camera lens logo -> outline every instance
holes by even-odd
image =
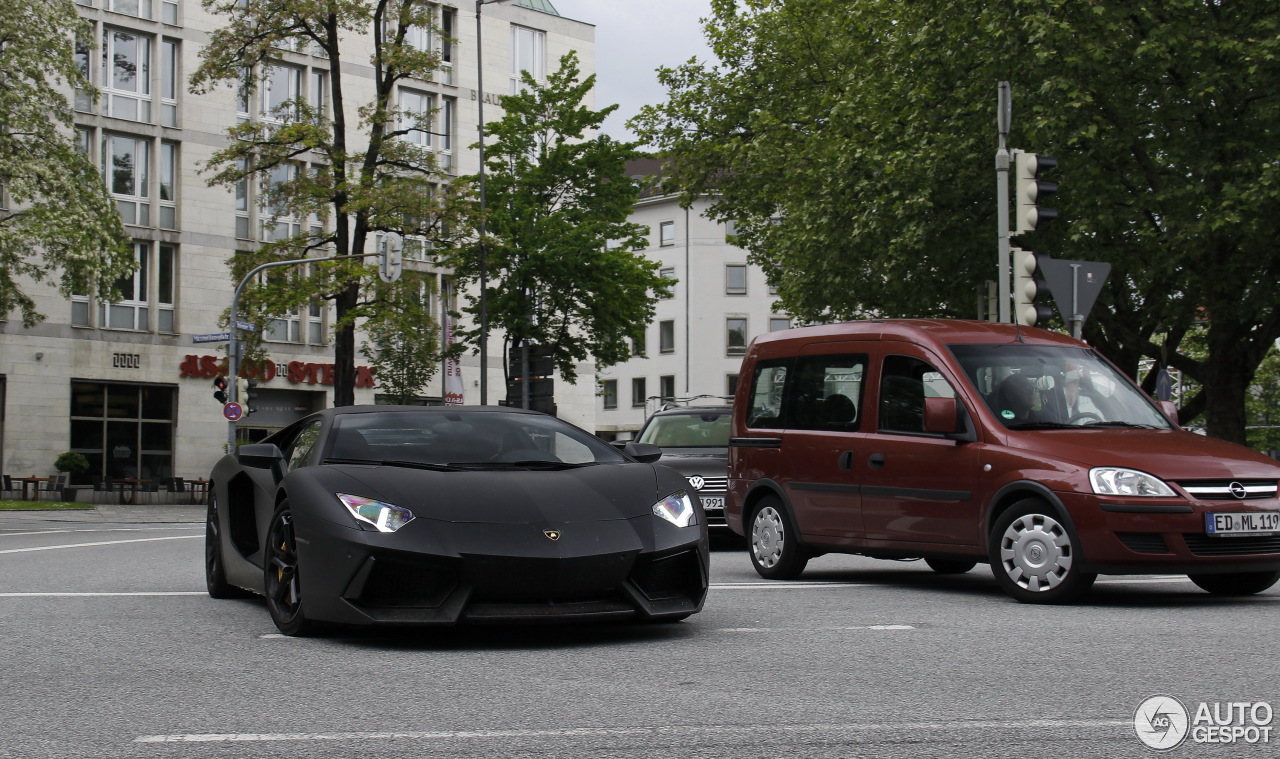
[[[1133,720],[1136,735],[1148,747],[1158,750],[1169,750],[1179,745],[1187,738],[1189,718],[1186,708],[1178,699],[1168,696],[1152,696],[1143,701],[1135,712]]]

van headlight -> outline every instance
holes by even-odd
[[[357,521],[372,526],[381,532],[387,533],[394,532],[416,518],[409,509],[366,497],[337,493],[335,495]]]
[[[1113,467],[1098,467],[1090,470],[1090,479],[1094,494],[1129,497],[1176,497],[1176,493],[1161,480],[1147,473],[1133,469]]]
[[[652,506],[652,510],[655,515],[664,519],[681,528],[697,524],[696,513],[693,503],[687,492],[682,490],[668,496]]]

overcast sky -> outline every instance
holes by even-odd
[[[666,90],[657,83],[655,71],[659,66],[675,66],[693,57],[709,61],[711,54],[702,35],[699,19],[710,15],[710,0],[550,0],[561,16],[596,25],[597,107],[617,103],[621,107],[604,123],[604,131],[619,139],[635,139],[624,125],[644,105],[665,102]]]

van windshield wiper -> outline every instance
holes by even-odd
[[[1122,428],[1145,429],[1157,429],[1155,425],[1133,423],[1122,421],[1099,421],[1095,422],[1090,422],[1081,426],[1089,428]]]

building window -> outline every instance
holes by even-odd
[[[675,227],[673,221],[660,222],[659,228],[660,232],[659,237],[659,242],[660,246],[671,246],[675,244]]]
[[[441,66],[440,76],[444,84],[453,84],[454,43],[457,20],[457,9],[449,7],[442,7],[440,20],[441,34],[440,46]]]
[[[174,0],[162,0],[162,23],[173,25],[178,25],[178,3]]]
[[[99,301],[97,311],[99,328],[176,333],[175,319],[177,296],[177,247],[171,244],[134,241],[133,246],[137,269],[131,274],[116,281],[115,286],[121,298],[114,302]],[[90,327],[91,301],[89,294],[73,294],[71,302],[73,326]]]
[[[88,471],[72,478],[73,484],[88,484],[101,477],[136,477],[155,480],[173,477],[173,446],[176,411],[177,391],[175,387],[76,381],[71,383],[70,449],[84,455],[91,463]]]
[[[150,271],[150,259],[147,242],[134,242],[133,246],[137,269],[131,274],[116,281],[115,286],[120,294],[120,299],[112,303],[100,302],[99,325],[109,329],[135,330],[144,331],[149,329],[148,278]]]
[[[145,226],[150,225],[148,197],[149,173],[149,146],[147,140],[128,136],[104,133],[102,155],[104,173],[120,214],[124,223]]]
[[[118,13],[145,19],[152,19],[152,0],[105,0],[105,9]]]
[[[265,209],[264,218],[260,218],[260,239],[264,242],[280,241],[299,235],[302,230],[301,219],[295,216],[282,200],[278,199]],[[264,180],[263,196],[268,199],[280,186],[296,180],[300,167],[293,163],[281,163],[269,169]]]
[[[674,320],[665,320],[660,322],[660,353],[669,354],[675,352],[675,324]]]
[[[659,394],[663,400],[670,400],[675,398],[675,377],[672,375],[665,375],[660,377],[660,389]]]
[[[791,319],[784,317],[770,317],[769,322],[769,332],[789,330],[791,326]]]
[[[160,188],[159,226],[163,229],[176,229],[176,200],[178,156],[178,147],[176,142],[162,141],[160,145],[159,179]]]
[[[261,117],[265,122],[284,123],[298,120],[297,102],[301,94],[302,70],[296,67],[280,64],[272,64],[263,80]]]
[[[729,242],[731,237],[737,234],[737,228],[736,220],[730,219],[725,222],[725,229],[726,241]]]
[[[456,109],[456,98],[442,95],[439,112],[434,115],[432,121],[439,139],[437,160],[440,167],[448,169],[453,167],[452,154],[452,139],[454,132],[454,116]]]
[[[616,409],[618,404],[618,399],[617,395],[618,389],[618,384],[616,379],[602,381],[602,390],[603,408],[608,409]]]
[[[727,295],[746,295],[748,291],[747,286],[747,266],[742,264],[727,264],[725,268],[726,280],[726,289],[725,291]]]
[[[631,354],[635,357],[640,357],[644,356],[645,350],[645,337],[643,334],[638,337],[632,339],[632,350]]]
[[[511,25],[512,60],[510,94],[516,94],[522,90],[521,72],[527,71],[535,81],[540,83],[545,80],[545,32],[521,26]]]
[[[251,180],[247,176],[242,178],[235,184],[235,208],[236,212],[235,235],[237,239],[246,240],[252,239],[249,211],[250,207],[250,196]],[[244,159],[238,159],[238,167],[242,173],[247,165]]]
[[[157,290],[156,294],[157,328],[158,332],[171,333],[176,332],[175,318],[176,296],[176,247],[168,244],[159,244],[157,254]]]
[[[659,275],[662,279],[670,281],[657,292],[658,297],[664,299],[669,299],[675,297],[675,292],[676,276],[674,267],[664,267],[659,270]]]
[[[311,95],[309,105],[317,115],[324,115],[326,110],[328,89],[327,84],[328,72],[322,69],[312,69],[310,77],[311,85]]]
[[[739,374],[728,374],[726,377],[726,396],[732,397],[736,395],[739,378]]]
[[[740,317],[728,317],[726,321],[726,355],[744,355],[747,347],[747,319]]]
[[[160,57],[161,69],[161,87],[160,92],[161,122],[162,126],[177,127],[178,90],[180,79],[178,69],[178,41],[166,38],[161,41]]]
[[[77,36],[74,45],[74,55],[76,66],[86,81],[91,81],[91,73],[90,69],[92,46],[91,39],[84,36]],[[82,112],[92,112],[94,99],[88,91],[77,87],[74,102],[74,110]]]
[[[409,143],[428,149],[432,147],[431,120],[431,114],[433,107],[433,99],[430,94],[414,90],[402,89],[400,93],[400,128],[408,131],[404,138]]]
[[[115,118],[145,122],[150,122],[150,69],[151,39],[127,31],[112,29],[103,29],[103,51],[101,88],[104,101],[104,114]]]
[[[632,407],[645,406],[647,394],[646,389],[646,378],[632,378]]]

